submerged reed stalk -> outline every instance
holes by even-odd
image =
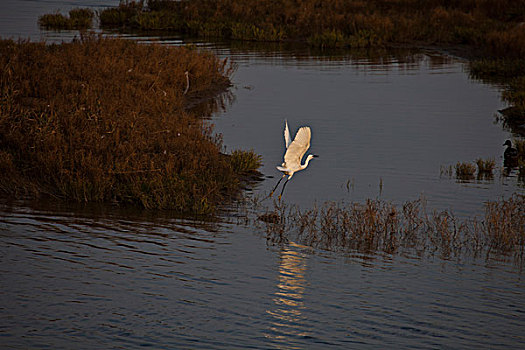
[[[168,208],[183,212],[209,213],[221,201],[239,191],[242,173],[255,170],[260,164],[254,152],[240,152],[231,157],[221,154],[222,140],[203,119],[210,114],[198,114],[194,111],[214,112],[209,108],[187,108],[196,101],[209,101],[230,86],[229,77],[234,67],[210,53],[191,49],[138,44],[134,41],[84,36],[79,41],[67,44],[53,45],[5,40],[0,41],[0,90],[1,94],[0,115],[0,192],[18,196],[29,194],[34,196],[49,195],[60,199],[81,202],[108,202],[139,205],[146,208]],[[185,71],[191,74],[191,88],[184,94],[186,86]]]

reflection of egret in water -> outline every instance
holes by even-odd
[[[309,332],[302,314],[304,310],[303,296],[305,287],[307,283],[304,276],[306,269],[306,264],[305,255],[299,251],[304,247],[291,242],[288,246],[284,247],[280,254],[278,288],[273,298],[275,309],[266,311],[271,317],[271,325],[267,337],[275,341],[278,348],[293,348],[294,340],[303,339],[309,337]]]

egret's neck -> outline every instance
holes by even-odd
[[[308,165],[310,160],[314,158],[309,156],[306,159],[304,164],[302,166],[301,164],[301,169],[305,169]]]

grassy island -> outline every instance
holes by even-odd
[[[230,155],[222,154],[221,139],[203,119],[202,110],[210,112],[210,108],[189,108],[200,103],[208,103],[230,86],[231,64],[211,54],[188,48],[138,44],[134,41],[87,36],[72,43],[54,45],[6,40],[0,40],[0,95],[0,192],[18,197],[47,195],[61,199],[82,202],[107,202],[139,205],[146,208],[168,208],[183,212],[208,213],[221,201],[238,192],[243,175],[260,167],[260,157],[251,152],[237,151]]]
[[[47,14],[40,16],[38,22],[40,26],[49,29],[61,30],[76,29],[86,29],[91,28],[94,16],[94,12],[90,9],[73,9],[69,11],[69,16],[66,16],[59,13],[51,14]]]

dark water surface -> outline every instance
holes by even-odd
[[[525,291],[521,268],[510,259],[463,258],[455,261],[432,257],[325,252],[291,243],[280,246],[267,245],[263,230],[230,207],[225,215],[207,221],[174,217],[168,212],[132,211],[105,207],[71,208],[43,203],[0,201],[0,348],[102,349],[109,348],[274,348],[283,349],[306,348],[399,348],[504,349],[525,347]],[[287,187],[284,201],[305,208],[327,200],[351,202],[375,197],[399,203],[423,196],[431,209],[450,209],[460,217],[482,216],[484,202],[525,192],[514,171],[506,177],[501,168],[502,142],[513,135],[494,122],[494,114],[503,106],[498,88],[470,80],[464,60],[431,51],[346,52],[316,53],[300,47],[291,48],[196,42],[197,46],[233,60],[237,65],[231,102],[210,121],[223,136],[226,150],[252,148],[264,158],[263,174],[271,176],[252,190],[254,196],[266,195],[280,176],[275,166],[281,163],[284,149],[282,131],[285,117],[294,133],[300,125],[311,125],[313,133],[311,152],[319,155],[304,172],[296,174]],[[44,1],[4,0],[0,14],[0,36],[53,41],[69,40],[79,33],[41,31],[36,24],[38,15],[80,6],[98,7],[116,5],[118,1]],[[493,179],[462,182],[440,172],[441,167],[478,158],[495,158],[497,168]],[[154,38],[168,45],[183,43],[182,37]],[[148,41],[152,38],[131,36],[135,40]]]
[[[502,176],[502,143],[511,135],[494,122],[494,114],[503,106],[497,88],[478,83],[469,79],[464,61],[432,52],[389,52],[383,57],[367,57],[358,52],[329,58],[321,56],[300,57],[278,54],[269,57],[255,52],[246,54],[233,51],[229,56],[240,65],[236,75],[235,103],[214,121],[229,148],[252,148],[264,156],[263,173],[280,177],[275,167],[281,162],[284,149],[282,131],[285,117],[294,133],[302,124],[312,127],[311,153],[319,155],[304,172],[296,174],[286,190],[286,201],[304,206],[316,201],[336,200],[361,201],[370,198],[380,198],[400,203],[424,196],[433,208],[450,209],[459,215],[476,215],[482,208],[485,201],[508,196],[516,191],[523,191],[514,172],[510,177]],[[494,159],[497,165],[494,179],[458,183],[455,177],[441,175],[442,167],[454,166],[458,162],[472,162],[478,158]],[[269,192],[276,181],[263,183],[259,190]]]

